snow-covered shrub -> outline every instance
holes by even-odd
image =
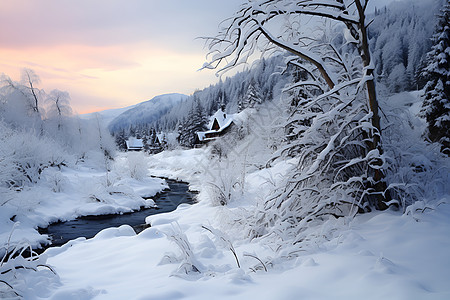
[[[27,184],[35,184],[40,178],[42,173],[46,168],[53,167],[60,167],[66,164],[68,160],[68,155],[61,150],[59,145],[49,138],[37,136],[35,133],[24,131],[13,131],[4,124],[0,123],[0,167],[2,170],[0,177],[1,185],[12,187],[20,187]]]
[[[404,211],[407,211],[409,206],[413,204],[417,201],[428,201],[428,199],[439,199],[444,195],[450,193],[450,187],[445,183],[450,182],[450,165],[448,160],[444,154],[440,153],[439,144],[430,144],[422,139],[422,134],[426,127],[425,122],[417,116],[421,100],[417,92],[415,94],[405,93],[401,93],[386,99],[384,102],[386,117],[384,128],[385,137],[384,141],[386,152],[386,156],[388,163],[387,174],[389,185],[388,189],[393,199],[400,203]]]
[[[237,266],[239,269],[241,267],[240,264],[236,251],[229,237],[223,232],[211,226],[207,226],[203,225],[202,228],[208,231],[213,234],[215,238],[218,245],[231,251],[236,260]]]
[[[127,154],[127,158],[130,175],[133,179],[141,180],[147,176],[148,170],[147,161],[145,156],[143,152],[130,152]]]
[[[176,271],[173,275],[182,276],[191,275],[200,273],[203,268],[201,264],[195,257],[192,246],[187,237],[182,231],[178,224],[172,224],[171,230],[165,233],[168,239],[174,242],[178,246],[181,251],[181,254],[179,258],[172,257],[173,253],[166,253],[165,257],[162,263],[170,262],[175,261],[180,262],[180,265]]]
[[[211,156],[210,162],[204,171],[205,176],[204,181],[208,184],[209,192],[214,204],[226,205],[232,201],[241,197],[246,189],[246,177],[249,172],[252,172],[266,167],[266,163],[274,152],[282,138],[282,132],[278,125],[281,108],[275,101],[267,101],[258,106],[258,110],[250,108],[244,110],[238,114],[234,115],[233,120],[234,123],[232,129],[226,134],[210,144],[209,149]]]
[[[52,168],[53,169],[48,169],[44,170],[42,175],[46,178],[46,180],[49,184],[53,192],[58,193],[62,192],[68,184],[68,180],[66,176],[64,176],[60,170]]]
[[[240,161],[232,160],[229,158],[218,158],[212,160],[208,166],[208,171],[205,175],[207,176],[207,182],[208,192],[213,205],[226,205],[242,195],[245,185],[245,161]],[[231,167],[230,163],[233,164]]]
[[[33,272],[50,272],[54,275],[57,275],[50,266],[46,264],[46,257],[42,255],[37,255],[27,243],[11,243],[11,236],[18,225],[17,221],[14,225],[8,240],[3,242],[0,247],[0,257],[2,257],[0,263],[0,298],[4,298],[13,299],[22,298],[22,291],[27,290],[27,283],[22,279],[26,273]]]

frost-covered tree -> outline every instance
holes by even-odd
[[[307,96],[298,102],[297,111],[292,112],[287,125],[293,124],[295,133],[305,133],[295,143],[287,145],[284,153],[290,153],[300,158],[298,166],[287,181],[284,191],[273,198],[268,206],[278,209],[282,207],[287,210],[277,217],[279,222],[306,222],[316,216],[329,213],[342,214],[341,206],[347,203],[362,210],[370,208],[385,209],[389,198],[384,180],[384,160],[382,156],[380,118],[373,71],[374,66],[369,49],[367,30],[368,23],[365,13],[368,1],[357,0],[353,1],[339,0],[325,1],[313,0],[297,1],[289,0],[275,1],[259,0],[245,2],[216,37],[209,39],[210,59],[203,68],[218,69],[221,73],[249,60],[258,49],[266,53],[283,50],[289,53],[288,64],[294,64],[308,72],[308,79],[295,84],[288,89],[308,88]],[[338,43],[322,42],[331,39],[330,35],[319,35],[303,31],[306,22],[312,18],[329,23],[337,30],[341,30],[346,46],[340,48]],[[325,183],[320,190],[316,185],[321,182]],[[327,28],[325,23],[320,29],[323,33]]]
[[[60,167],[67,164],[68,156],[55,141],[48,137],[44,137],[35,134],[31,131],[18,130],[14,130],[0,120],[0,188],[2,187],[15,189],[34,184],[39,181],[42,173],[46,169],[52,167]]]
[[[27,69],[23,69],[21,75],[21,80],[18,82],[12,80],[8,75],[1,75],[1,87],[4,107],[3,111],[5,120],[10,123],[14,123],[16,127],[25,128],[33,128],[40,131],[42,129],[41,98],[45,93],[36,87],[40,81],[39,77],[33,70]]]
[[[70,97],[68,92],[62,91],[56,89],[51,91],[49,95],[47,96],[46,100],[49,105],[47,112],[48,117],[55,117],[60,118],[70,116],[72,113],[72,109],[70,105]],[[58,124],[58,128],[62,124]]]
[[[25,88],[24,94],[26,95],[29,100],[29,104],[33,111],[37,113],[39,113],[39,105],[40,107],[38,96],[39,91],[36,87],[36,83],[37,85],[40,81],[40,80],[39,76],[32,70],[26,68],[22,70],[21,78],[21,82]]]
[[[53,136],[60,141],[67,146],[69,142],[69,137],[72,133],[71,132],[73,124],[71,117],[72,113],[72,109],[69,102],[70,98],[68,92],[62,91],[56,89],[53,90],[46,96],[45,101],[47,103],[46,112],[47,117],[45,121],[45,126],[47,133]]]
[[[446,4],[442,9],[438,17],[438,22],[432,39],[433,43],[431,51],[427,53],[426,66],[423,72],[427,82],[425,89],[423,108],[422,112],[426,118],[428,125],[428,136],[431,141],[441,143],[442,147],[442,152],[450,156],[450,62],[450,5]]]
[[[405,90],[407,86],[407,76],[406,70],[403,64],[404,63],[400,63],[397,65],[390,71],[389,76],[387,76],[387,82],[391,92],[397,93]]]
[[[248,86],[247,90],[245,94],[240,100],[238,103],[238,110],[239,112],[245,109],[246,108],[252,108],[256,106],[254,105],[260,104],[263,102],[262,97],[260,93],[260,88],[257,82],[252,81]]]

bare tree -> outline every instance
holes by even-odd
[[[39,113],[39,100],[38,98],[39,90],[34,86],[40,82],[39,76],[31,69],[25,68],[22,70],[21,79],[21,83],[23,87],[24,91],[23,92],[30,101],[29,103],[31,107],[34,112]]]
[[[369,0],[257,0],[246,2],[227,22],[216,37],[206,39],[210,50],[208,63],[203,68],[217,69],[220,74],[240,64],[248,62],[252,55],[259,50],[265,53],[282,49],[293,55],[288,61],[307,72],[308,81],[299,82],[296,87],[315,87],[313,93],[306,95],[307,101],[300,101],[299,105],[312,106],[325,98],[343,102],[341,95],[348,94],[347,88],[354,87],[349,102],[333,109],[342,112],[349,106],[361,95],[360,91],[365,90],[366,108],[369,114],[361,115],[359,108],[352,111],[359,118],[357,128],[364,128],[359,135],[365,144],[365,162],[369,166],[370,178],[364,178],[365,191],[371,194],[371,202],[378,210],[387,208],[383,167],[379,110],[373,74],[374,66],[371,59],[368,42],[367,29],[370,23],[366,19],[365,11]],[[327,21],[342,28],[348,50],[354,48],[360,63],[348,66],[345,55],[329,43],[321,44],[318,38],[321,34],[313,33],[306,35],[301,31],[305,22],[305,16],[308,21],[312,20]],[[322,155],[318,155],[319,162],[312,164],[311,173],[316,167],[333,144],[338,141],[336,136],[330,136],[328,144],[320,150]],[[343,128],[355,123],[355,117],[342,124]],[[346,76],[341,76],[338,70],[343,70]],[[324,106],[314,108],[320,111]],[[356,78],[353,74],[360,74]],[[322,125],[327,126],[326,121]],[[360,121],[364,119],[364,124]]]
[[[70,98],[68,92],[62,91],[56,89],[51,91],[46,100],[49,104],[48,113],[49,117],[57,118],[58,122],[58,130],[61,130],[62,124],[62,118],[72,115],[72,110],[69,102]]]

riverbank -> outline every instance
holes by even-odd
[[[180,182],[173,180],[167,179],[168,188],[152,197],[152,199],[155,203],[155,207],[146,208],[142,208],[136,211],[117,214],[97,215],[82,216],[70,221],[60,222],[54,223],[45,228],[39,229],[40,233],[48,235],[51,239],[51,243],[50,247],[61,246],[70,240],[82,237],[88,239],[92,238],[102,230],[111,227],[118,227],[124,225],[130,225],[137,234],[150,226],[144,222],[146,217],[175,210],[181,204],[195,204],[195,197],[194,193],[189,191],[189,187],[188,183]]]
[[[110,171],[104,170],[104,166],[99,165],[89,161],[75,164],[69,164],[58,169],[46,169],[42,175],[40,181],[31,187],[26,187],[19,192],[0,196],[11,198],[0,209],[0,240],[9,241],[11,245],[18,244],[27,244],[34,248],[50,243],[49,237],[45,234],[40,234],[38,228],[43,228],[54,222],[74,220],[78,217],[92,215],[121,214],[155,206],[154,201],[150,198],[168,188],[165,180],[148,176],[138,179],[131,177],[125,154],[120,154],[114,161]]]
[[[137,235],[129,226],[105,229],[91,240],[77,239],[59,248],[48,249],[45,254],[61,279],[60,286],[45,291],[50,299],[196,299],[284,299],[288,300],[301,298],[312,299],[446,299],[450,294],[446,279],[450,277],[450,263],[447,252],[450,246],[450,205],[443,198],[438,207],[420,212],[420,204],[407,215],[394,211],[369,213],[352,219],[331,219],[316,230],[322,235],[316,237],[321,244],[313,244],[300,253],[277,252],[276,245],[262,240],[241,239],[242,233],[235,232],[225,223],[239,219],[245,210],[251,209],[251,201],[236,203],[225,206],[216,205],[208,197],[204,183],[199,202],[194,206],[181,205],[171,213],[150,216],[145,220],[152,226]],[[149,165],[159,169],[158,174],[173,172],[177,178],[197,180],[195,184],[202,184],[199,161],[205,153],[195,150],[168,152],[149,158]],[[266,194],[268,188],[261,184],[261,179],[268,175],[268,170],[262,170],[248,175],[248,190]],[[285,166],[276,164],[271,171],[281,175]]]
[[[396,211],[374,212],[350,218],[329,219],[320,226],[313,227],[310,233],[311,241],[300,251],[279,250],[273,239],[246,238],[240,222],[254,210],[254,200],[256,196],[264,197],[271,190],[267,180],[279,180],[292,162],[280,162],[267,169],[254,168],[246,177],[246,191],[244,196],[225,206],[219,205],[211,196],[208,184],[211,175],[205,149],[165,152],[147,158],[149,173],[193,182],[200,191],[198,203],[194,206],[182,204],[173,212],[149,216],[145,220],[151,227],[138,234],[128,225],[103,230],[92,239],[78,238],[63,245],[46,250],[42,256],[57,275],[45,269],[23,274],[17,290],[27,299],[75,300],[80,299],[110,300],[115,299],[164,300],[187,299],[274,299],[291,300],[300,298],[313,299],[445,299],[450,296],[447,280],[450,276],[450,262],[447,251],[450,247],[450,199],[445,197],[427,202],[417,202],[406,214]]]

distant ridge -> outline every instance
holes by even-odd
[[[97,116],[99,116],[101,122],[107,126],[108,124],[118,116],[124,112],[136,106],[138,104],[122,108],[113,109],[109,109],[92,113],[80,114],[80,118],[85,119],[92,119],[96,117]]]
[[[108,125],[110,131],[114,132],[133,125],[140,124],[146,124],[151,123],[157,120],[162,116],[169,112],[171,108],[188,98],[189,96],[177,93],[173,93],[169,94],[165,94],[157,96],[147,101],[140,103],[117,115]]]

